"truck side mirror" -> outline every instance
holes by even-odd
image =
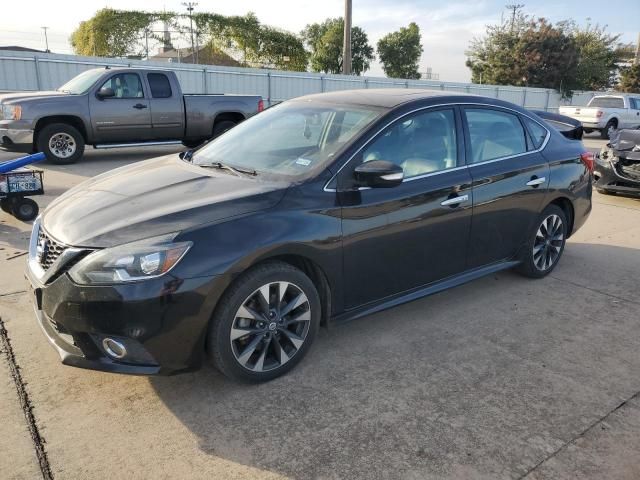
[[[113,89],[106,87],[102,87],[96,94],[97,97],[101,100],[108,98],[115,97],[115,93]]]

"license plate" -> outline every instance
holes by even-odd
[[[33,191],[37,189],[35,181],[10,181],[10,192],[14,192]]]

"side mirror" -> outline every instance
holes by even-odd
[[[112,88],[104,87],[106,88],[101,88],[96,94],[97,97],[102,100],[106,98],[108,98],[115,97],[115,93],[113,89]]]
[[[385,160],[372,160],[374,161],[365,162],[357,166],[355,170],[355,178],[361,186],[366,186],[374,188],[385,188],[394,187],[402,183],[404,177],[404,173],[402,168],[396,164]]]
[[[187,161],[191,161],[194,151],[193,149],[191,149],[184,151],[180,152],[179,157],[181,159]]]

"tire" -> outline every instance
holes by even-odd
[[[553,204],[546,207],[538,218],[520,255],[520,264],[516,269],[519,273],[531,278],[542,278],[552,272],[557,265],[563,253],[568,233],[568,220],[564,210]]]
[[[39,210],[38,204],[30,198],[21,198],[14,201],[12,207],[12,213],[14,217],[22,221],[30,221],[36,218],[38,214]]]
[[[221,135],[232,128],[237,125],[237,123],[233,121],[229,120],[224,120],[215,124],[213,130],[213,134],[212,138],[215,138]]]
[[[271,380],[288,372],[305,356],[314,340],[320,324],[321,314],[321,305],[318,293],[312,281],[300,270],[286,263],[273,261],[259,265],[242,274],[223,295],[217,306],[208,331],[207,346],[208,355],[217,369],[233,380],[248,382],[262,382]],[[264,294],[266,286],[269,293],[269,307],[267,309]],[[290,307],[289,313],[280,313]],[[284,292],[279,291],[284,285]]]
[[[583,131],[585,134],[589,134],[593,132],[593,130],[591,129],[584,128]]]
[[[13,214],[12,201],[8,198],[2,198],[4,199],[0,199],[0,209],[5,212],[11,214]]]
[[[62,165],[75,163],[80,159],[84,151],[85,145],[84,139],[81,133],[74,127],[70,125],[62,123],[55,123],[46,126],[38,132],[36,144],[38,151],[45,153],[47,160],[54,164]]]
[[[617,121],[612,119],[613,120],[609,120],[605,126],[601,131],[601,138],[605,139],[609,139],[610,137],[610,130],[612,129],[616,129],[617,127]]]
[[[596,191],[600,194],[607,195],[614,195],[614,193],[604,189],[596,187]]]

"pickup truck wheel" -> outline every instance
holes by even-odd
[[[213,130],[213,138],[215,138],[221,135],[235,126],[236,126],[237,123],[233,121],[229,120],[224,120],[215,124]]]
[[[585,128],[583,129],[584,133],[589,134],[593,132],[593,131],[594,130]]]
[[[45,153],[48,161],[55,164],[68,164],[75,163],[83,155],[85,144],[82,134],[74,127],[70,125],[61,123],[55,123],[46,126],[37,134],[37,145],[38,151]]]
[[[199,141],[195,140],[191,141],[183,141],[182,144],[186,147],[190,149],[194,149],[198,147],[204,143],[204,141],[200,140]]]
[[[605,129],[601,130],[601,138],[606,139],[610,139],[610,137],[613,132],[617,127],[617,123],[615,120],[611,120],[606,124]]]

